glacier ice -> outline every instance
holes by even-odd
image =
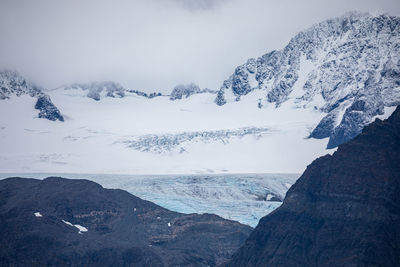
[[[218,141],[227,144],[232,138],[241,138],[245,136],[251,136],[258,138],[270,131],[266,128],[254,127],[243,127],[245,128],[210,131],[203,131],[189,132],[165,134],[153,134],[143,135],[136,137],[129,138],[129,140],[121,141],[129,147],[144,152],[160,153],[158,154],[174,152],[182,153],[187,152],[187,146],[195,142],[201,142],[206,143],[214,141]]]
[[[88,179],[98,183],[107,188],[117,188],[125,190],[143,199],[148,200],[168,209],[183,213],[211,213],[255,227],[259,219],[272,211],[281,205],[287,191],[300,175],[298,174],[225,174],[195,175],[124,175],[90,174],[68,174],[20,173],[0,174],[0,179],[12,176],[36,178],[42,179],[54,175],[75,179]],[[71,223],[64,221],[64,223],[77,227]]]

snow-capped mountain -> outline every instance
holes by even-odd
[[[146,93],[141,91],[135,90],[130,89],[132,90],[127,90],[127,92],[135,94],[139,96],[142,96],[150,99],[155,97],[162,96],[162,93],[158,92]]]
[[[86,95],[86,96],[95,100],[98,101],[102,98],[107,97],[124,97],[125,95],[125,88],[124,88],[118,83],[110,81],[106,81],[102,82],[94,82],[82,84],[78,84],[78,83],[63,87],[64,90],[70,90],[83,91]]]
[[[19,96],[26,94],[30,95],[32,97],[36,97],[41,94],[42,94],[42,90],[40,88],[28,83],[24,78],[15,71],[11,70],[4,70],[0,72],[0,100],[8,99],[14,95]]]
[[[313,138],[329,138],[328,148],[332,148],[352,138],[359,133],[364,126],[372,121],[375,116],[384,114],[384,108],[398,105],[400,101],[400,18],[385,15],[377,16],[352,12],[338,18],[330,19],[313,26],[305,31],[298,33],[282,50],[270,52],[256,59],[252,57],[244,64],[237,67],[232,75],[222,85],[215,100],[218,105],[223,105],[227,102],[238,101],[246,95],[255,91],[261,90],[260,96],[259,107],[272,103],[279,109],[282,104],[289,100],[293,100],[293,106],[300,109],[316,109],[323,113],[324,117],[309,135]]]
[[[43,92],[43,89],[28,82],[20,75],[16,71],[8,70],[0,71],[0,100],[9,99],[13,97],[18,97],[26,95],[32,98],[37,98],[36,103],[34,107],[39,111],[38,117],[47,119],[53,121],[59,120],[60,121],[64,121],[64,119],[57,107],[53,104],[49,96]]]
[[[65,90],[67,94],[85,96],[97,101],[99,101],[107,97],[116,98],[122,98],[128,96],[135,95],[145,97],[150,99],[155,97],[162,96],[162,93],[158,92],[147,93],[139,90],[131,89],[126,89],[120,84],[116,82],[110,81],[104,81],[100,82],[80,83],[75,83],[70,85],[64,86],[54,89],[55,90]],[[169,99],[172,100],[187,98],[195,94],[209,93],[214,94],[217,92],[206,88],[202,89],[197,85],[193,83],[185,84],[181,84],[174,87],[169,95]]]
[[[134,90],[126,89],[123,86],[116,82],[110,81],[104,81],[100,82],[82,83],[77,83],[55,89],[58,90],[62,90],[71,91],[71,95],[79,95],[86,96],[94,100],[98,101],[106,97],[117,98],[121,98],[127,96],[125,95],[130,95],[134,94],[140,96],[148,98],[153,98],[157,96],[161,96],[163,94],[154,92],[149,94],[138,90]]]
[[[114,82],[98,82],[86,84],[76,84],[46,91],[30,86],[20,75],[3,72],[0,107],[0,170],[4,172],[55,172],[176,174],[181,173],[300,173],[316,157],[332,152],[331,148],[355,136],[362,127],[376,118],[386,119],[400,102],[400,50],[399,37],[400,19],[384,15],[376,17],[366,14],[350,13],[342,17],[325,21],[295,36],[283,50],[270,52],[257,59],[251,59],[245,64],[236,68],[235,72],[223,85],[217,93],[192,84],[175,87],[170,95],[129,90]],[[42,110],[40,117],[55,118],[47,114],[60,114],[49,108],[57,106],[66,120],[62,125],[43,120],[32,120],[32,114],[36,114],[35,106]],[[11,110],[14,116],[7,116]],[[6,98],[11,95],[20,96]]]
[[[189,83],[191,84],[183,85],[178,85],[174,87],[170,95],[170,100],[174,100],[191,97],[191,95],[205,93],[209,93],[214,94],[217,92],[207,88],[203,89],[202,89],[197,85],[193,83]]]

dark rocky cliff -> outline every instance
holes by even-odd
[[[214,266],[229,258],[238,247],[242,245],[251,232],[250,227],[209,214],[182,214],[170,211],[136,197],[122,190],[105,189],[96,183],[85,180],[72,180],[52,177],[44,180],[10,178],[0,181],[0,266]]]
[[[400,110],[399,106],[389,119],[384,121],[378,120],[365,128],[361,134],[349,142],[339,146],[338,151],[333,154],[319,158],[309,165],[304,173],[288,192],[282,206],[269,215],[261,219],[259,224],[243,246],[234,255],[231,261],[225,266],[400,266]]]

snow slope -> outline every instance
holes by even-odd
[[[170,101],[166,95],[150,99],[134,95],[129,95],[122,98],[106,98],[97,101],[80,94],[73,94],[68,90],[59,89],[48,92],[56,106],[61,110],[65,119],[63,123],[39,119],[33,116],[31,98],[23,96],[2,100],[0,107],[0,172],[49,172],[155,174],[192,173],[256,173],[300,173],[315,157],[326,154],[326,140],[307,139],[311,129],[321,120],[322,114],[315,110],[297,109],[290,105],[283,105],[279,110],[271,105],[262,109],[256,107],[259,96],[255,93],[242,101],[221,106],[214,105],[213,94],[197,94],[185,99]],[[155,139],[165,153],[135,149],[131,145],[132,140],[146,140],[149,135],[161,137]],[[177,145],[177,149],[163,149],[163,137],[168,136],[173,139],[183,135],[196,136],[195,141]],[[14,109],[18,107],[17,111],[10,117],[7,111]],[[246,127],[259,130],[253,131],[242,130]]]
[[[342,17],[324,21],[295,36],[283,50],[270,52],[257,59],[252,59],[235,69],[235,73],[225,82],[217,94],[210,90],[200,90],[196,85],[178,86],[169,97],[157,94],[146,95],[142,92],[124,89],[116,82],[97,82],[63,87],[40,94],[46,97],[38,102],[28,93],[19,93],[12,85],[16,83],[6,81],[7,86],[0,88],[5,97],[0,101],[0,172],[54,172],[154,174],[223,173],[301,173],[316,157],[332,152],[332,148],[358,134],[364,126],[378,117],[387,118],[400,102],[400,46],[399,42],[400,18],[383,15],[375,17],[367,14],[349,13]],[[51,114],[59,115],[60,120],[50,121],[37,118]],[[38,116],[34,109],[39,105],[42,109]]]

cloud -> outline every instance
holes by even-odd
[[[193,12],[204,10],[210,10],[215,8],[227,2],[227,0],[173,0],[171,1],[175,3],[186,9]]]
[[[322,20],[341,15],[350,10],[360,10],[377,14],[387,12],[394,15],[400,15],[400,6],[398,1],[346,0],[330,1],[310,0],[305,1],[227,0],[216,1],[206,0],[88,0],[84,1],[72,0],[67,1],[39,0],[1,0],[0,5],[0,68],[15,68],[35,82],[50,89],[67,83],[100,80],[115,80],[130,88],[149,91],[170,91],[176,84],[194,82],[203,87],[217,89],[221,84],[233,71],[235,66],[242,63],[249,57],[257,57],[274,49],[281,49],[298,32]]]

